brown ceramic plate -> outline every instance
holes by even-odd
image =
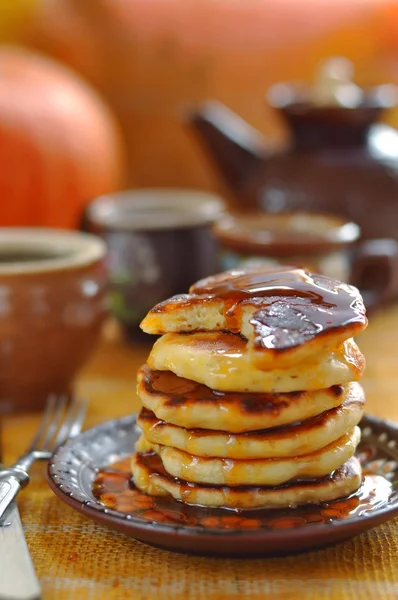
[[[364,483],[358,494],[350,498],[321,505],[286,509],[236,511],[189,506],[173,500],[149,497],[139,491],[131,484],[127,458],[134,452],[134,445],[139,433],[135,423],[135,415],[107,422],[85,432],[59,448],[48,465],[48,481],[55,494],[72,507],[97,522],[148,544],[171,550],[198,554],[239,556],[272,555],[302,551],[344,540],[377,525],[398,514],[398,425],[367,416],[361,421],[362,441],[357,452],[365,473]]]

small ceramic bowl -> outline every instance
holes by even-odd
[[[155,304],[178,293],[186,293],[192,282],[219,271],[217,244],[211,230],[211,225],[224,211],[224,204],[220,198],[205,192],[181,189],[136,189],[98,198],[88,208],[86,219],[89,229],[103,237],[108,247],[108,264],[110,283],[110,308],[113,315],[120,321],[128,338],[138,339],[140,321]]]
[[[105,314],[105,302],[106,274],[104,266],[106,247],[102,240],[92,235],[69,231],[31,228],[0,228],[0,414],[16,410],[36,410],[42,408],[49,394],[69,393],[73,377],[88,357],[98,337]]]
[[[398,245],[395,240],[385,239],[377,239],[365,242],[360,242],[360,229],[357,224],[331,214],[297,211],[281,213],[267,213],[225,214],[213,225],[213,232],[220,244],[220,266],[221,270],[239,267],[258,262],[276,264],[300,265],[313,272],[321,273],[334,279],[354,284],[360,289],[368,309],[374,308],[385,302],[398,299]]]
[[[257,213],[241,215],[227,214],[217,221],[214,226],[214,232],[221,245],[221,265],[224,269],[237,267],[258,260],[267,261],[272,264],[299,264],[314,272],[319,272],[338,280],[346,281],[350,278],[352,245],[359,239],[360,229],[356,224],[332,215],[301,212],[292,213]]]

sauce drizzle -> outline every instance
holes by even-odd
[[[374,511],[388,505],[393,491],[391,483],[381,476],[365,470],[363,483],[359,491],[350,497],[315,505],[300,506],[295,508],[242,510],[194,506],[166,498],[150,496],[137,489],[131,479],[130,464],[130,457],[99,469],[93,485],[93,492],[98,501],[108,508],[131,515],[136,518],[158,523],[188,527],[199,527],[205,529],[233,529],[237,530],[272,529],[299,527],[315,523],[330,523],[337,520],[348,520]],[[162,469],[157,460],[153,466]],[[146,461],[156,460],[148,455]]]
[[[359,292],[355,287],[333,280],[321,275],[310,273],[301,268],[289,267],[267,268],[257,268],[231,270],[199,281],[190,288],[190,294],[224,299],[224,314],[229,332],[240,332],[242,321],[242,308],[246,303],[258,306],[250,320],[255,332],[255,345],[272,350],[283,350],[301,345],[318,335],[334,329],[338,329],[357,324],[359,330],[367,325],[366,312]]]

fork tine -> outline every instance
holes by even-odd
[[[74,398],[69,409],[66,417],[57,435],[53,445],[53,451],[56,448],[68,438],[73,437],[80,432],[84,419],[88,403],[86,399],[78,399]]]
[[[36,435],[33,440],[31,445],[27,452],[21,456],[11,468],[17,470],[20,476],[22,471],[28,471],[32,464],[37,460],[50,458],[57,446],[66,441],[68,437],[76,435],[80,431],[84,418],[88,402],[87,400],[77,400],[73,397],[69,407],[65,410],[67,397],[63,396],[57,401],[57,396],[51,395],[49,399]]]
[[[83,424],[87,409],[88,403],[88,399],[80,399],[77,413],[74,422],[73,422],[67,435],[68,438],[72,438],[79,434],[81,430]]]
[[[46,434],[43,439],[41,443],[41,448],[47,448],[50,444],[52,440],[54,435],[60,426],[62,422],[63,412],[66,404],[67,398],[64,394],[58,398],[57,397],[53,407],[53,413],[51,421],[49,424]]]
[[[42,419],[39,426],[37,431],[27,451],[27,453],[34,451],[37,447],[43,434],[46,430],[48,426],[51,421],[51,416],[56,402],[56,398],[55,394],[51,394],[47,401],[45,410],[43,414]]]

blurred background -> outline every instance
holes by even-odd
[[[337,55],[348,57],[355,65],[355,79],[361,86],[398,81],[398,2],[389,0],[278,0],[125,0],[2,0],[0,7],[0,91],[0,129],[5,118],[26,120],[23,128],[0,144],[1,224],[76,226],[77,208],[97,195],[125,187],[184,187],[215,191],[228,198],[228,193],[212,162],[182,119],[185,110],[209,98],[220,100],[276,143],[286,139],[286,127],[264,99],[265,92],[275,82],[287,80],[312,81],[318,64],[327,57]],[[59,116],[57,110],[31,110],[57,89],[60,95],[62,86],[76,96],[67,116]],[[48,56],[57,63],[41,70],[40,99],[36,97],[32,62],[38,61],[33,53]],[[20,152],[24,154],[29,177],[26,185],[12,160]],[[58,187],[56,206],[44,201],[44,189],[49,186]],[[9,55],[10,45],[27,51],[17,64]],[[383,120],[398,126],[398,109],[383,113]],[[22,193],[28,198],[20,212],[12,199]],[[64,120],[65,132],[59,132],[55,142],[53,128],[56,124]],[[86,160],[85,152],[90,154],[91,167],[79,171],[79,164]],[[79,191],[70,179],[77,171],[79,175]],[[101,101],[88,90],[81,91],[82,82],[88,84]],[[64,65],[73,71],[71,76],[63,74]],[[40,159],[33,151],[40,144]],[[21,116],[20,101],[25,105],[25,113]],[[56,162],[50,153],[58,154]]]
[[[370,310],[398,298],[398,1],[384,0],[0,0],[0,359],[0,409],[32,403],[32,381],[42,403],[50,392],[63,393],[97,341],[104,318],[111,312],[127,339],[135,344],[143,316],[157,303],[177,293],[186,293],[193,282],[218,271],[259,260],[272,264],[294,264],[358,286]],[[63,276],[64,259],[70,278]],[[10,231],[6,227],[34,228]]]

